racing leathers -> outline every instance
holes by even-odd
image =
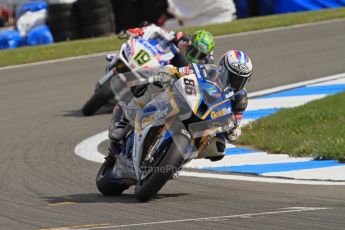
[[[138,36],[142,37],[145,33],[145,31],[150,30],[154,30],[160,33],[169,33],[173,39],[171,40],[179,50],[176,53],[174,58],[170,61],[173,66],[181,67],[189,65],[192,62],[188,60],[185,55],[186,53],[187,47],[192,45],[190,36],[187,36],[185,33],[181,32],[167,31],[153,24],[139,28],[134,28],[128,29],[126,33],[130,36]],[[118,58],[117,53],[111,53],[106,55],[106,59],[109,63],[106,68],[105,73],[109,72],[114,66]],[[205,55],[203,59],[198,61],[201,64],[211,64],[214,62],[213,51],[209,55]]]
[[[153,99],[152,96],[152,87],[157,87],[163,89],[179,78],[184,76],[202,71],[206,72],[210,69],[217,69],[217,66],[210,64],[203,65],[193,64],[185,67],[179,68],[170,65],[163,67],[162,75],[164,77],[153,83],[136,86],[131,89],[134,97],[133,98],[128,105],[120,106],[119,104],[115,106],[109,129],[109,133],[108,135],[111,142],[109,155],[115,156],[121,152],[122,148],[122,141],[126,134],[130,131],[131,127],[130,121],[133,121],[135,116],[135,111],[141,108]],[[240,135],[241,133],[239,124],[242,118],[242,114],[247,106],[247,94],[245,88],[235,93],[231,102],[235,121],[235,127],[226,133],[226,139],[231,142],[236,140]],[[225,142],[220,143],[223,146],[221,151],[219,151],[219,144],[220,138],[214,137],[215,138],[210,140],[207,148],[211,151],[217,149],[217,152],[224,152],[225,150]],[[223,154],[209,157],[213,153],[204,153],[203,156],[211,160],[219,160],[224,156]],[[214,82],[217,79],[207,79]]]

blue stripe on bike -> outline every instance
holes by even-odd
[[[235,155],[246,154],[253,153],[257,152],[257,151],[245,148],[239,148],[233,147],[235,148],[228,148],[225,150],[225,154],[228,155]]]
[[[273,98],[277,97],[296,96],[312,95],[325,94],[332,94],[339,93],[343,91],[345,91],[345,84],[337,84],[335,85],[315,86],[306,87],[302,87],[271,94],[263,96],[257,98]]]
[[[259,119],[259,118],[267,116],[272,114],[278,111],[280,109],[274,108],[271,108],[267,109],[263,109],[255,110],[245,111],[243,114],[243,118],[246,119]]]
[[[311,160],[313,161],[297,162],[282,163],[270,164],[249,165],[237,166],[233,166],[215,167],[211,167],[201,168],[204,170],[214,171],[221,172],[227,172],[246,173],[261,174],[265,173],[278,172],[292,171],[296,170],[311,169],[329,167],[334,166],[345,165],[345,164],[341,164],[339,163],[335,160]]]

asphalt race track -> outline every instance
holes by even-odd
[[[345,186],[320,186],[265,183],[186,177],[181,177],[168,183],[155,199],[148,203],[138,203],[132,195],[132,190],[120,197],[104,197],[98,193],[94,181],[99,165],[77,157],[74,153],[74,146],[84,139],[106,129],[110,116],[106,114],[90,117],[82,117],[79,111],[84,102],[91,96],[95,82],[102,73],[105,63],[103,56],[84,59],[0,70],[0,131],[0,229],[31,229],[61,227],[91,229],[110,229],[123,227],[125,229],[296,229],[345,229]],[[345,20],[330,22],[282,30],[222,38],[217,40],[216,59],[227,49],[232,48],[242,49],[248,52],[252,58],[255,66],[255,75],[247,90],[251,92],[285,84],[345,72]]]

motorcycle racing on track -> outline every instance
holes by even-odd
[[[149,200],[157,194],[167,181],[176,178],[182,167],[193,159],[204,158],[215,162],[223,158],[227,142],[235,141],[241,133],[239,126],[243,111],[247,108],[247,94],[244,88],[251,77],[253,68],[250,57],[242,51],[229,50],[220,60],[218,65],[206,64],[207,65],[194,64],[180,68],[169,65],[160,68],[146,67],[125,73],[118,74],[110,80],[110,86],[118,103],[115,107],[112,122],[109,129],[109,137],[111,142],[108,154],[96,177],[96,184],[99,191],[105,196],[119,195],[131,186],[135,186],[135,195],[138,200],[144,202]]]

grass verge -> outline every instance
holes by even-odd
[[[301,156],[313,157],[317,159],[334,159],[345,162],[345,111],[344,107],[345,97],[345,92],[339,94],[333,95],[307,104],[302,106],[290,109],[283,109],[272,115],[258,120],[251,123],[243,129],[243,134],[239,140],[239,143],[274,153],[282,153],[300,157]]]
[[[123,41],[114,36],[99,38],[57,43],[52,45],[45,46],[25,47],[12,50],[6,50],[0,51],[0,67],[21,64],[30,63],[47,60],[84,55],[114,50],[118,50]],[[289,14],[287,14],[259,17],[237,20],[228,23],[182,29],[187,33],[192,33],[199,29],[204,29],[208,30],[215,35],[220,35],[237,33],[241,32],[258,30],[270,28],[287,26],[315,22],[341,18],[345,18],[345,8],[336,9]]]

